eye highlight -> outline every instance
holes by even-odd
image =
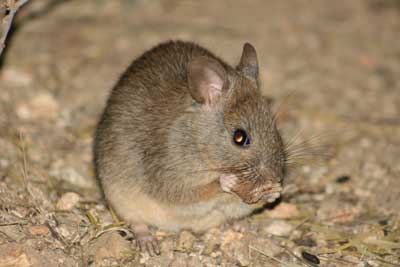
[[[242,147],[246,147],[246,146],[250,145],[250,140],[246,132],[242,129],[235,129],[233,135],[233,142],[237,145]]]

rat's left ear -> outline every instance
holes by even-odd
[[[255,48],[249,43],[245,43],[243,47],[243,50],[239,65],[238,65],[236,69],[241,72],[246,76],[257,81],[258,77],[258,65],[257,54]]]
[[[227,74],[223,66],[216,60],[212,58],[206,57],[196,57],[189,62],[187,75],[188,79],[189,91],[193,99],[197,102],[208,107],[214,106],[218,102],[222,95],[229,87],[229,83],[227,78]]]

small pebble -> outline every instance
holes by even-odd
[[[58,210],[67,211],[71,210],[78,204],[80,200],[80,196],[76,193],[72,192],[68,192],[63,195],[62,196],[57,203],[56,207]]]
[[[182,231],[179,236],[176,249],[179,251],[186,251],[184,252],[190,251],[192,250],[194,242],[196,241],[196,237],[191,233],[188,231]]]
[[[0,167],[1,169],[5,169],[9,167],[10,165],[10,161],[6,159],[0,159]]]
[[[2,77],[3,77],[4,81],[10,83],[14,85],[23,86],[29,86],[31,85],[33,81],[33,77],[32,73],[29,72],[22,69],[14,68],[10,66],[9,67],[4,69]]]
[[[264,228],[264,231],[267,233],[277,236],[288,236],[291,232],[293,228],[293,226],[285,221],[281,220],[279,220],[272,222],[272,223]]]
[[[245,240],[245,241],[237,239],[232,239],[229,243],[225,244],[222,248],[222,252],[230,258],[235,259],[236,262],[237,260],[238,266],[248,266],[252,263],[251,262],[249,251],[249,240]]]
[[[380,220],[378,223],[382,226],[384,226],[388,225],[389,221],[386,219],[382,219],[384,220]]]
[[[29,228],[29,232],[33,235],[47,235],[49,232],[49,228],[47,226],[43,225],[36,225],[38,226],[33,226]]]
[[[320,261],[317,256],[314,255],[304,251],[302,251],[301,254],[303,258],[304,259],[308,262],[314,264],[320,264]]]
[[[19,118],[24,120],[37,119],[45,119],[52,120],[57,118],[60,108],[58,101],[49,93],[40,93],[35,96],[28,102],[21,102],[16,105],[16,113]]]
[[[283,203],[278,204],[274,209],[265,211],[265,215],[270,218],[279,219],[288,219],[297,217],[300,213],[296,205],[294,204],[282,202]]]
[[[336,178],[336,183],[345,183],[349,181],[351,179],[350,176],[346,175],[343,175]]]
[[[89,245],[88,255],[94,256],[94,262],[98,264],[102,260],[106,258],[123,259],[129,257],[129,255],[132,255],[132,250],[130,246],[130,242],[125,239],[119,235],[116,231],[112,232],[108,232],[103,234],[92,242]]]

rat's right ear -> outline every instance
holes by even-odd
[[[221,64],[215,60],[210,58],[204,57],[196,57],[191,60],[188,67],[188,74],[187,72],[189,89],[191,95],[195,101],[204,105],[211,106],[218,102],[219,99],[224,90],[228,87],[227,75],[225,70]]]
[[[254,80],[258,80],[258,73],[259,71],[257,55],[255,48],[249,43],[245,43],[243,47],[243,50],[239,65],[236,68],[246,76]]]

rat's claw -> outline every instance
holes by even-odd
[[[157,239],[153,236],[149,230],[147,225],[143,224],[137,224],[132,226],[132,228],[135,234],[136,240],[136,246],[140,249],[141,253],[147,251],[148,252],[150,256],[159,255],[160,255],[160,251],[159,246]]]
[[[273,184],[268,191],[268,193],[261,198],[265,200],[269,203],[271,203],[275,201],[281,196],[282,189],[282,185],[279,183],[275,183],[277,184]]]
[[[270,192],[272,193],[276,192],[281,193],[283,189],[281,184],[274,184],[271,188]]]
[[[280,197],[280,193],[278,192],[274,193],[273,193],[269,195],[268,194],[267,202],[270,203],[271,203],[275,201]]]
[[[160,255],[160,251],[158,242],[154,236],[150,235],[145,235],[137,237],[136,242],[141,252],[145,252],[146,251],[148,252],[150,256]]]

